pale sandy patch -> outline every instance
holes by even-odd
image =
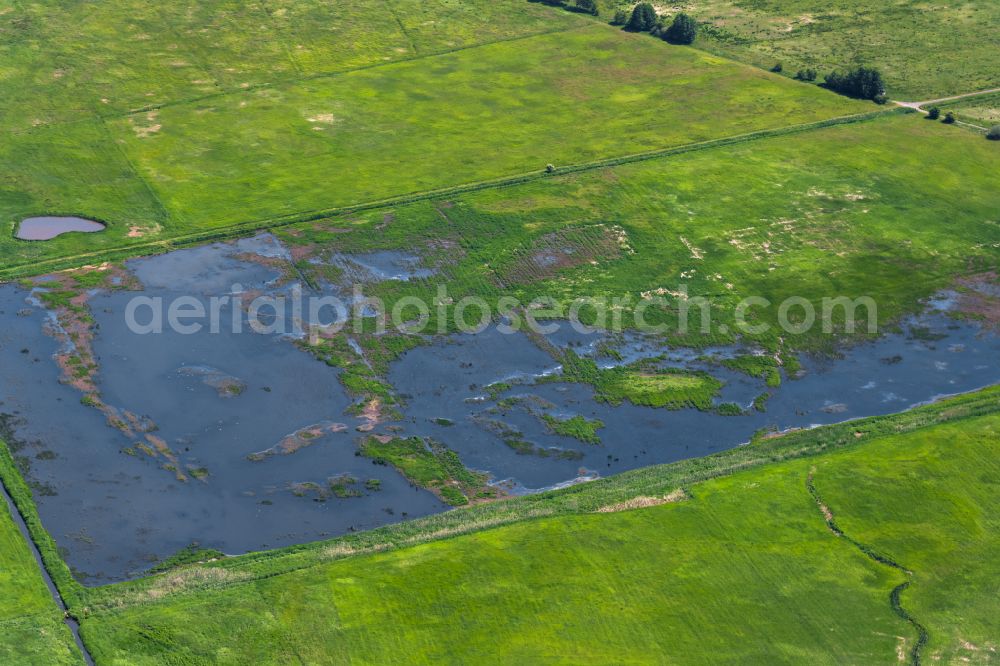
[[[700,260],[704,258],[703,250],[695,246],[688,240],[684,236],[678,237],[691,254],[691,258],[694,259]]]
[[[678,488],[668,494],[661,497],[639,496],[633,498],[622,502],[602,507],[596,510],[600,513],[611,513],[637,509],[684,501],[690,498],[682,488]]]

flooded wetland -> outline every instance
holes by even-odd
[[[232,554],[305,542],[449,509],[453,506],[587,480],[633,468],[693,457],[744,444],[759,431],[797,428],[898,411],[936,397],[1000,382],[1000,339],[989,328],[948,315],[957,295],[945,294],[883,337],[825,357],[801,356],[800,368],[774,367],[771,375],[745,372],[746,359],[763,359],[762,351],[732,346],[693,350],[673,348],[638,334],[607,336],[563,329],[542,339],[489,326],[482,333],[425,337],[387,363],[380,380],[391,392],[360,398],[349,367],[308,351],[298,334],[222,326],[218,331],[135,333],[124,315],[138,296],[146,303],[189,297],[231,297],[218,311],[222,321],[246,324],[245,295],[283,294],[295,289],[345,295],[335,279],[302,283],[289,250],[271,235],[176,251],[94,271],[79,279],[62,274],[0,286],[0,429],[33,488],[42,518],[80,579],[91,584],[133,577],[191,543]],[[426,279],[435,273],[415,256],[385,251],[359,255],[335,254],[315,262],[361,281]],[[579,379],[568,362],[606,377],[629,371],[644,382],[667,381],[685,397],[662,403]],[[349,336],[343,351],[371,369],[377,363]]]

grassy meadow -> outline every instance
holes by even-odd
[[[109,223],[108,231],[38,245],[0,237],[0,248],[13,264],[155,242],[177,236],[306,213],[487,180],[543,172],[547,164],[563,166],[869,111],[871,106],[689,48],[677,47],[581,19],[570,29],[502,41],[442,54],[267,85],[250,84],[233,92],[191,98],[135,113],[82,114],[63,122],[45,123],[10,133],[0,147],[0,163],[8,175],[0,185],[0,218],[12,234],[19,219],[32,214],[76,214]]]
[[[930,634],[920,656],[928,662],[988,659],[996,645],[996,550],[1000,527],[992,509],[1000,456],[997,391],[990,390],[896,416],[868,419],[765,440],[704,459],[645,469],[563,491],[481,506],[377,531],[362,549],[366,536],[179,569],[161,576],[92,591],[82,631],[89,648],[102,663],[285,663],[289,660],[329,663],[379,663],[404,653],[411,662],[549,660],[729,662],[892,663],[909,660],[918,631],[890,606],[891,590],[908,581],[899,602]],[[506,511],[532,520],[449,538],[441,537],[481,528]],[[809,478],[846,537],[833,533],[806,484]],[[909,568],[909,575],[866,554],[862,548]]]
[[[821,310],[822,297],[873,297],[882,327],[919,308],[919,301],[952,284],[956,275],[986,271],[997,265],[1000,228],[996,214],[1000,201],[992,176],[1000,162],[998,146],[973,134],[910,114],[771,138],[539,180],[514,187],[494,189],[283,228],[277,232],[287,242],[323,253],[331,246],[342,252],[400,248],[422,255],[427,265],[437,267],[452,296],[513,294],[526,301],[545,294],[567,303],[580,296],[618,297],[660,294],[669,299],[685,285],[690,296],[706,296],[717,319],[708,337],[699,333],[701,309],[691,308],[689,335],[677,335],[677,315],[661,315],[679,341],[694,343],[732,338],[735,303],[748,296],[763,296],[775,304],[791,296],[805,296]],[[365,292],[391,302],[409,294],[431,299],[439,280],[371,284]],[[785,335],[787,347],[829,346],[833,341],[816,328],[807,335]],[[530,258],[554,246],[569,254],[562,267],[543,270]],[[777,306],[754,309],[757,323],[777,324]],[[774,329],[757,337],[765,346],[777,346]],[[657,321],[657,309],[649,309],[648,321]]]
[[[432,58],[357,71],[340,76],[176,106],[107,122],[113,134],[124,141],[124,150],[178,222],[198,228],[375,200],[397,195],[543,170],[548,162],[561,166],[869,110],[868,106],[708,55],[590,24],[579,30],[499,43]]]
[[[990,0],[946,0],[931,4],[914,0],[892,3],[866,3],[855,0],[820,1],[816,0],[707,0],[694,4],[663,8],[668,17],[680,8],[703,24],[696,46],[767,69],[781,62],[785,74],[792,77],[799,69],[814,68],[822,76],[831,71],[861,65],[876,66],[885,74],[889,97],[910,102],[998,87],[1000,78],[994,64],[1000,41],[994,27],[1000,20],[1000,6]],[[616,8],[635,4],[603,0],[601,20],[610,20]]]
[[[898,442],[881,443],[870,451],[858,450],[845,454],[840,460],[817,463],[815,485],[847,534],[891,556],[913,572],[911,587],[905,593],[904,607],[927,627],[930,638],[924,654],[928,663],[995,663],[1000,645],[997,618],[1000,614],[1000,584],[994,555],[1000,548],[1000,518],[995,509],[1000,490],[997,459],[1000,452],[1000,418],[991,417],[914,433]]]
[[[572,27],[581,24],[581,17],[550,12],[546,7],[518,0],[467,3],[456,0],[393,0],[359,0],[349,3],[321,3],[310,0],[268,0],[249,4],[233,0],[187,1],[152,6],[137,0],[110,0],[102,3],[0,0],[0,50],[3,54],[0,78],[11,93],[0,100],[6,129],[17,130],[97,116],[112,117],[130,111],[353,70]]]

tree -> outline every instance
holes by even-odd
[[[627,13],[623,10],[619,9],[615,13],[613,18],[611,22],[612,25],[625,25],[628,19]]]
[[[953,124],[957,121],[953,113],[954,112],[947,112],[943,121],[946,124]]]
[[[863,66],[845,73],[839,72],[833,72],[825,77],[825,86],[842,94],[858,98],[874,100],[881,95],[885,95],[885,86],[880,72],[876,69]]]
[[[598,8],[595,0],[576,0],[575,3],[576,8],[581,11],[593,15],[598,15]]]
[[[643,2],[636,5],[628,22],[625,27],[626,30],[634,32],[648,32],[655,26],[657,18],[655,10],[651,4],[647,2]]]
[[[928,112],[927,118],[930,120],[937,120],[940,116],[940,109],[937,107],[932,107]]]
[[[690,44],[694,41],[697,34],[698,26],[696,21],[684,13],[680,13],[675,16],[673,23],[664,33],[664,38],[669,42],[675,44]]]
[[[1000,125],[998,125],[993,127],[987,132],[986,137],[987,139],[995,141],[1000,141]]]
[[[815,69],[807,68],[808,69],[800,70],[796,73],[795,78],[802,81],[807,81],[811,82],[816,80],[817,76],[817,73]]]
[[[778,62],[770,69],[770,71],[776,73],[780,73],[783,71],[783,67],[782,63]]]

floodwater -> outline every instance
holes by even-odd
[[[49,240],[65,233],[76,232],[90,233],[102,231],[107,227],[103,223],[72,216],[39,216],[26,218],[19,224],[16,234],[16,238],[24,240]]]
[[[406,399],[407,431],[446,441],[470,467],[490,470],[497,479],[509,479],[516,490],[543,489],[573,478],[612,474],[638,467],[705,455],[745,443],[761,427],[779,430],[833,423],[860,417],[897,412],[944,395],[974,390],[1000,381],[1000,338],[972,324],[958,323],[942,313],[933,311],[905,323],[903,332],[848,349],[838,359],[801,358],[805,372],[800,379],[786,378],[780,388],[767,388],[762,380],[694,360],[703,353],[675,350],[662,365],[705,370],[726,382],[717,402],[736,402],[748,410],[743,416],[726,416],[690,409],[674,411],[625,404],[615,406],[595,401],[590,386],[556,382],[532,383],[532,378],[553,374],[558,366],[523,336],[505,336],[493,330],[410,351],[391,368],[390,381]],[[561,419],[576,415],[602,420],[601,445],[594,446],[548,432],[539,415],[548,413]],[[518,455],[483,421],[500,422],[543,449],[572,449],[583,457]],[[625,340],[625,362],[662,353],[646,340]],[[520,398],[513,406],[499,409],[483,387],[512,380],[516,383],[497,398]],[[773,393],[763,413],[749,409],[754,398],[766,391]],[[578,354],[593,353],[594,343],[579,348],[577,339],[573,347]],[[735,349],[708,350],[722,356],[734,353]],[[604,366],[620,361],[597,359]]]
[[[107,423],[104,413],[82,404],[80,391],[59,382],[60,372],[52,360],[59,343],[42,332],[48,314],[27,302],[28,293],[11,285],[0,285],[0,414],[6,414],[7,432],[2,433],[30,463],[30,475],[44,523],[65,552],[68,562],[89,584],[132,576],[193,541],[231,554],[310,541],[443,510],[447,507],[427,491],[416,489],[395,471],[355,455],[354,429],[361,421],[343,414],[352,402],[339,384],[337,372],[282,337],[256,334],[248,327],[236,334],[223,325],[221,333],[136,335],[129,330],[122,314],[133,292],[95,294],[89,303],[99,331],[93,346],[101,367],[98,384],[104,400],[118,410],[127,410],[156,425],[153,433],[171,447],[189,480],[181,481]],[[209,246],[133,262],[130,266],[146,285],[143,297],[170,299],[179,294],[227,292],[235,280],[248,289],[263,287],[276,276],[270,269],[232,258],[228,246]],[[300,430],[332,422],[344,423],[344,430],[328,427],[295,454],[251,458]],[[355,477],[360,497],[323,498],[302,489],[302,483],[323,486],[329,477]],[[381,481],[378,491],[366,490],[365,481],[375,478]],[[221,311],[227,322],[232,309]],[[205,273],[208,263],[218,270]]]
[[[266,235],[233,243],[217,244],[131,261],[126,265],[145,290],[94,293],[88,302],[98,329],[92,344],[100,369],[96,382],[104,401],[118,413],[134,413],[144,429],[130,437],[110,426],[104,412],[82,403],[80,390],[60,382],[61,370],[53,359],[61,343],[45,331],[52,317],[27,290],[0,284],[0,432],[27,468],[42,518],[80,578],[89,584],[132,577],[193,541],[231,554],[310,541],[448,509],[432,493],[414,487],[392,469],[355,455],[362,420],[349,414],[352,401],[338,381],[338,371],[315,359],[286,335],[230,330],[140,335],[129,330],[123,313],[134,296],[169,301],[179,295],[216,296],[234,292],[275,293],[289,289],[269,261],[288,258],[276,239]],[[1000,382],[1000,337],[947,317],[943,300],[895,334],[846,350],[840,359],[803,359],[804,375],[770,390],[760,381],[698,360],[702,353],[670,349],[663,364],[708,370],[726,382],[720,399],[747,406],[766,389],[774,392],[765,411],[736,416],[598,403],[587,385],[534,381],[558,371],[558,363],[523,335],[504,335],[492,328],[480,334],[453,336],[409,351],[390,367],[389,380],[403,398],[402,420],[379,425],[375,432],[433,437],[457,451],[466,466],[490,472],[501,486],[516,493],[710,453],[744,443],[760,428],[786,429],[898,411],[940,395],[965,391]],[[600,445],[587,444],[548,432],[542,414],[603,420]],[[549,341],[582,354],[598,355],[598,337],[576,334],[565,327]],[[631,337],[615,342],[626,361],[665,352],[653,340]],[[357,479],[355,497],[324,496],[317,489],[346,475]],[[536,447],[534,454],[520,455],[506,445],[499,431],[515,431]],[[171,452],[169,462],[136,439],[149,435]],[[515,385],[493,398],[485,387],[503,380]],[[231,305],[223,307],[222,322],[233,321]],[[368,479],[379,479],[381,490],[366,489]],[[602,366],[621,362],[595,355]],[[717,356],[737,353],[738,349],[716,349]],[[370,257],[360,257],[357,265],[375,265]]]
[[[328,263],[340,267],[349,282],[374,282],[388,280],[406,281],[414,279],[431,277],[436,271],[422,266],[420,257],[396,251],[379,251],[375,252],[354,254],[333,253]]]

